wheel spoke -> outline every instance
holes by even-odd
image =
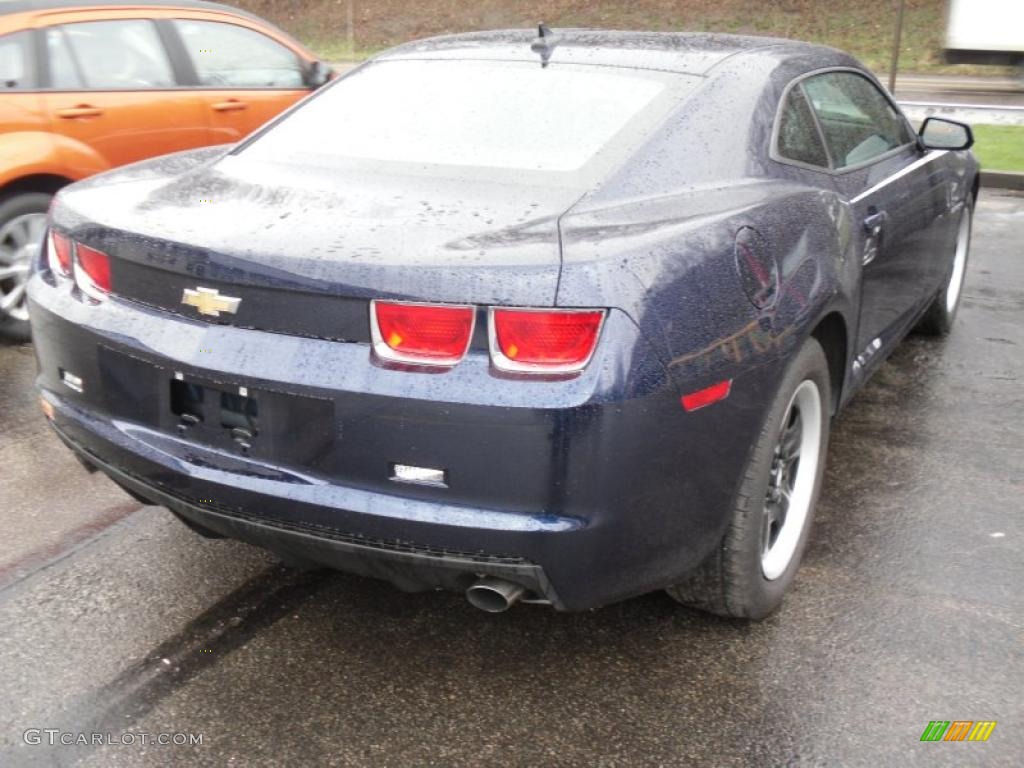
[[[788,497],[783,496],[783,499],[767,501],[764,507],[764,512],[762,538],[762,553],[767,552],[774,543],[785,521],[786,511],[788,507]]]
[[[780,443],[780,453],[784,460],[788,462],[798,456],[802,439],[802,420],[799,410],[794,410],[792,420],[783,433]]]
[[[772,543],[773,531],[777,529],[777,519],[775,513],[775,506],[773,502],[765,505],[762,533],[762,554],[768,552]]]
[[[12,224],[8,233],[8,237],[13,244],[16,251],[29,242],[29,235],[27,225],[24,219],[16,219]]]
[[[33,243],[41,243],[45,235],[46,223],[46,216],[41,214],[28,219],[28,231],[29,241]]]
[[[780,490],[780,498],[777,504],[777,514],[779,526],[783,525],[787,516],[791,500],[791,489],[788,487],[782,487]]]
[[[5,295],[0,295],[0,313],[7,313],[18,306],[24,298],[26,289],[25,283],[18,283],[11,292]]]
[[[800,457],[798,455],[788,460],[785,466],[783,477],[783,487],[788,491],[792,491],[795,483],[800,462]]]
[[[17,217],[0,227],[0,248],[8,252],[8,258],[27,245],[41,244],[45,234],[46,216],[42,213],[28,214]]]

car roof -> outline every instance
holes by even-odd
[[[143,11],[157,9],[180,9],[186,11],[204,11],[231,15],[256,23],[265,29],[272,30],[281,38],[290,42],[293,47],[305,52],[306,56],[313,56],[304,45],[287,32],[254,13],[230,5],[202,0],[99,0],[93,3],[86,0],[0,0],[0,33],[7,32],[5,21],[13,23],[15,32],[34,14],[45,14],[50,12],[130,9]]]
[[[571,28],[550,29],[553,44],[551,61],[557,62],[654,69],[702,75],[720,62],[737,55],[779,55],[781,48],[789,55],[826,54],[833,56],[841,52],[827,47],[780,38],[694,32],[650,32]],[[497,30],[442,36],[411,42],[382,53],[377,59],[491,59],[537,61],[540,55],[530,47],[537,38],[537,30]]]
[[[119,8],[181,8],[225,12],[266,22],[256,15],[241,9],[224,4],[199,0],[99,0],[93,3],[86,0],[0,0],[0,15],[19,13],[27,13],[56,10]]]

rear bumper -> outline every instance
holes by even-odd
[[[217,510],[197,500],[186,499],[104,461],[72,440],[59,428],[54,428],[63,442],[84,460],[136,494],[167,508],[180,517],[209,532],[262,547],[293,561],[321,564],[352,573],[382,579],[408,591],[437,587],[460,591],[465,590],[477,576],[496,576],[526,586],[534,596],[559,608],[564,608],[540,567],[517,557],[488,556],[484,554],[434,550],[409,543],[375,541],[297,522],[259,518],[219,504]]]
[[[464,588],[479,574],[500,576],[520,583],[562,610],[582,610],[672,584],[700,562],[722,537],[734,499],[734,489],[773,387],[761,370],[736,378],[728,400],[691,414],[679,407],[680,391],[627,316],[612,311],[595,359],[579,378],[561,381],[522,381],[494,375],[484,359],[470,358],[443,375],[375,368],[366,346],[199,323],[117,300],[90,308],[34,276],[30,294],[41,393],[54,407],[54,428],[71,447],[127,487],[202,527],[292,556],[390,580],[401,588]],[[285,420],[289,429],[278,433],[272,420],[250,455],[242,455],[229,440],[217,443],[177,434],[168,401],[169,379],[179,373],[189,380],[251,388],[285,402],[291,397],[325,405],[310,418]],[[447,469],[449,488],[398,485],[389,478],[391,462]],[[61,382],[62,369],[82,380],[82,392],[72,391]]]

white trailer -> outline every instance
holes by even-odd
[[[949,0],[949,10],[946,41],[946,60],[950,63],[1013,65],[1024,66],[1024,0]]]

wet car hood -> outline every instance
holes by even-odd
[[[582,189],[473,178],[453,178],[430,173],[354,172],[283,166],[207,149],[160,158],[109,173],[65,189],[55,215],[59,223],[105,243],[114,257],[174,272],[229,276],[233,282],[368,298],[381,296],[461,302],[546,305],[554,303],[560,267],[558,219],[582,195]]]

